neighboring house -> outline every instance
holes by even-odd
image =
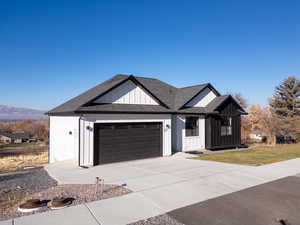
[[[239,147],[241,142],[240,127],[240,116],[246,113],[240,105],[229,95],[221,96],[217,90],[210,84],[205,84],[182,88],[177,88],[161,81],[156,79],[124,75],[117,75],[112,78],[46,113],[50,116],[50,162],[71,159],[75,159],[79,165],[87,166],[115,162],[161,156],[170,156],[172,152],[196,150],[205,148],[210,149],[228,148]]]
[[[30,135],[29,134],[21,133],[9,133],[8,132],[0,134],[0,142],[7,143],[23,143],[29,141],[30,137]]]
[[[254,131],[253,129],[249,135],[250,139],[254,140],[255,141],[261,142],[263,139],[265,135],[262,135],[264,134],[260,131],[256,129],[254,129]]]

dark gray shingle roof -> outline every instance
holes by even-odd
[[[231,95],[222,95],[224,96],[219,96],[213,99],[206,107],[207,111],[209,112],[213,112],[217,111],[220,106],[229,99],[230,99],[236,103],[240,108],[240,113],[244,114],[248,114],[247,113],[239,104]]]
[[[224,102],[229,98],[229,95],[222,95],[224,96],[219,96],[213,99],[206,107],[208,111],[214,111]]]
[[[49,114],[54,113],[69,112],[73,112],[83,105],[115,86],[123,81],[129,77],[125,75],[116,75],[110,79],[100,84],[95,87],[90,89],[82,94],[76,97],[57,107],[46,113]]]
[[[203,84],[201,85],[193,86],[189,87],[179,88],[176,95],[174,105],[174,109],[179,109],[192,99],[195,96],[200,92],[206,88],[208,84]]]
[[[159,80],[150,78],[139,77],[135,77],[140,83],[154,95],[161,100],[164,104],[168,106],[169,109],[173,109],[174,100],[177,92],[178,92],[178,89],[177,88]]]
[[[209,84],[204,84],[181,88],[178,88],[156,79],[141,77],[130,75],[123,75],[119,74],[76,97],[57,107],[46,113],[49,115],[53,115],[66,113],[70,113],[77,114],[75,113],[118,112],[125,112],[156,113],[197,113],[201,114],[208,113],[213,113],[215,107],[226,96],[219,96],[220,94]],[[154,98],[162,104],[160,105],[139,105],[117,104],[91,104],[95,99],[103,95],[112,89],[120,85],[128,80],[131,80],[146,89]],[[181,108],[194,97],[206,88],[206,86],[216,93],[218,97],[210,103],[208,107],[203,107]]]

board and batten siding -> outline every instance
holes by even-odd
[[[94,165],[94,123],[120,123],[149,122],[161,122],[162,124],[163,155],[164,156],[168,156],[172,154],[171,137],[171,115],[163,114],[104,114],[100,114],[96,116],[88,115],[82,117],[81,122],[81,142],[80,161],[80,165],[85,165],[90,166]]]
[[[79,117],[72,117],[54,116],[50,116],[50,135],[49,139],[50,143],[49,144],[49,162],[52,163],[58,161],[73,159],[78,159],[79,144],[79,140],[78,136],[79,132]]]
[[[112,103],[123,104],[133,104],[154,105],[159,105],[153,97],[145,90],[141,87],[138,86],[131,81],[128,81],[123,84],[117,87],[109,92],[103,96],[102,96],[93,102],[96,103],[104,103],[109,104],[107,103],[114,104]]]
[[[220,115],[211,115],[206,118],[206,131],[207,135],[206,138],[206,149],[212,149],[231,148],[240,147],[241,143],[241,116],[239,110],[239,106],[232,100],[228,100],[219,108]],[[221,116],[230,117],[232,118],[232,135],[222,136],[221,134]]]
[[[174,152],[187,151],[201,149],[205,148],[205,118],[201,116],[200,118],[199,116],[199,136],[186,137],[185,134],[185,116],[180,116],[174,115],[172,116],[173,122],[172,120],[173,126],[172,143]]]
[[[206,88],[201,92],[186,105],[188,107],[206,107],[213,99],[217,97],[215,93],[208,88]]]

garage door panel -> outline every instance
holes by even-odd
[[[119,124],[95,124],[95,135],[94,133],[95,141],[94,160],[95,164],[100,164],[123,161],[162,156],[162,123],[121,123]]]
[[[104,130],[100,131],[100,135],[105,137],[117,135],[122,135],[129,136],[133,134],[133,135],[138,134],[142,136],[144,135],[148,135],[150,133],[159,133],[160,131],[160,129],[149,129],[145,128],[144,130],[140,129],[136,129],[118,130],[108,130],[110,131]]]
[[[154,152],[155,151],[150,149],[154,148],[158,150],[156,151],[160,151],[160,145],[158,144],[151,144],[151,145],[145,142],[146,143],[140,143],[133,145],[129,147],[128,148],[128,144],[116,145],[115,146],[111,145],[102,146],[102,148],[106,148],[110,149],[110,151],[114,153],[121,152],[129,152],[133,150],[141,151],[142,152],[146,149],[149,149]],[[102,154],[109,154],[108,151],[104,151],[106,152],[102,152]],[[144,150],[140,150],[142,147]]]
[[[143,140],[149,140],[149,138],[159,138],[162,136],[158,134],[153,134],[149,133],[148,135],[132,134],[131,135],[123,134],[124,135],[116,134],[111,136],[107,136],[99,135],[99,138],[101,138],[101,143],[110,143],[112,139],[113,140],[117,140],[116,141],[120,140],[121,141],[128,140],[132,140],[134,136],[134,140],[138,139]]]
[[[112,153],[115,154],[121,155],[122,154],[138,153],[143,154],[148,154],[148,152],[153,153],[158,153],[160,152],[159,147],[161,146],[157,145],[149,146],[146,148],[145,149],[145,145],[141,145],[139,146],[129,147],[129,148],[125,150],[123,145],[118,148],[112,149]],[[153,148],[157,149],[156,151],[154,150],[153,149]]]
[[[159,139],[155,140],[157,141],[153,140],[152,139],[153,143],[150,143],[146,141],[142,141],[134,143],[130,142],[124,143],[119,143],[111,144],[113,143],[108,143],[105,145],[101,145],[102,148],[108,148],[112,151],[101,151],[104,152],[109,152],[124,151],[126,152],[130,150],[131,149],[137,149],[141,148],[141,147],[146,149],[154,147],[156,147],[157,150],[160,150],[160,143],[156,143],[159,142]]]
[[[129,152],[118,152],[118,154],[112,154],[113,156],[111,157],[115,159],[120,158],[132,158],[134,156],[139,156],[143,157],[148,156],[158,156],[156,155],[160,152],[147,152],[149,153],[145,152],[136,151],[133,151]]]
[[[102,146],[107,147],[112,147],[118,145],[127,145],[133,142],[131,140],[127,138],[111,138],[111,141],[103,143],[101,143]],[[151,138],[153,142],[154,143],[149,143],[148,138],[146,137],[138,137],[133,141],[135,141],[137,145],[137,143],[152,144],[156,143],[160,141],[160,137],[155,136],[153,137],[150,136],[149,138]]]

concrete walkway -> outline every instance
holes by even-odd
[[[46,168],[51,175],[61,183],[67,183],[71,184],[80,183],[94,183],[96,175],[104,179],[106,183],[122,184],[126,183],[129,189],[133,190],[133,193],[115,198],[93,202],[78,206],[70,207],[62,210],[22,217],[15,219],[14,224],[19,225],[41,225],[39,224],[52,225],[57,224],[62,225],[67,224],[77,225],[81,224],[90,225],[94,224],[109,225],[123,225],[158,215],[189,205],[238,191],[285,177],[300,173],[300,158],[267,165],[258,167],[243,166],[230,164],[207,161],[185,159],[188,155],[182,154],[177,156],[113,164],[84,169],[75,167],[73,162],[62,162],[48,165]],[[0,225],[12,224],[10,220],[5,222],[0,222]]]

